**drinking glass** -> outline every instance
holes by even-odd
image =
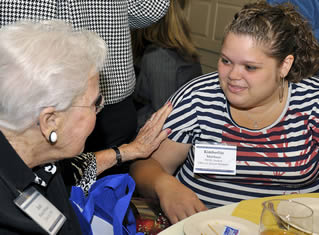
[[[263,202],[263,208],[260,221],[260,227],[259,229],[260,235],[301,235],[312,234],[313,230],[313,210],[309,207],[301,203],[290,200],[275,199]]]

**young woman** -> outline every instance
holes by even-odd
[[[213,73],[194,79],[186,85],[171,98],[174,108],[164,126],[173,131],[149,160],[136,162],[131,168],[131,172],[141,193],[159,199],[162,209],[173,223],[207,208],[238,202],[245,199],[295,193],[319,192],[319,108],[319,78],[311,77],[319,68],[319,46],[307,22],[291,5],[271,6],[264,2],[248,4],[234,16],[233,20],[226,29],[218,65],[218,73]]]

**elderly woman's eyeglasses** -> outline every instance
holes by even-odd
[[[104,98],[100,93],[95,102],[94,108],[95,108],[96,115],[97,114],[103,109],[105,104],[104,99]],[[91,108],[94,106],[70,106],[73,107],[82,107]]]

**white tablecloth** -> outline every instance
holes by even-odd
[[[163,231],[158,234],[160,235],[184,235],[183,228],[185,221],[192,218],[192,216],[189,217],[169,227]],[[209,210],[210,213],[216,214],[216,216],[221,215],[231,215],[233,211],[236,207],[238,204],[239,203],[235,203],[229,205],[216,208],[212,209]],[[202,213],[206,213],[204,212],[199,212]]]

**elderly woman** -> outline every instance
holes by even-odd
[[[105,42],[94,33],[86,31],[76,32],[60,21],[45,21],[40,23],[24,22],[17,23],[4,27],[0,31],[0,146],[2,155],[0,166],[0,234],[81,234],[77,218],[68,200],[68,191],[65,185],[64,179],[68,169],[78,169],[79,178],[74,178],[80,180],[89,165],[85,163],[85,158],[72,162],[78,167],[72,167],[70,161],[61,160],[71,158],[82,152],[86,139],[94,127],[97,113],[103,108],[103,99],[99,91],[99,76],[98,71],[105,62],[106,52]],[[159,132],[164,121],[170,110],[169,104],[153,115],[153,120],[148,122],[141,134],[128,150],[143,149],[142,140],[152,141],[153,149],[167,135],[166,131]],[[97,168],[103,170],[107,165],[102,161],[117,162],[113,152],[112,159],[97,158]],[[143,150],[127,154],[133,159]]]
[[[264,2],[248,4],[239,11],[226,29],[218,64],[218,72],[205,75],[190,81],[171,98],[174,108],[163,127],[171,128],[172,132],[150,159],[137,161],[130,169],[139,190],[146,195],[159,198],[162,209],[173,223],[202,210],[251,198],[286,194],[319,192],[319,79],[311,76],[319,67],[319,46],[308,24],[291,5],[271,6]]]

